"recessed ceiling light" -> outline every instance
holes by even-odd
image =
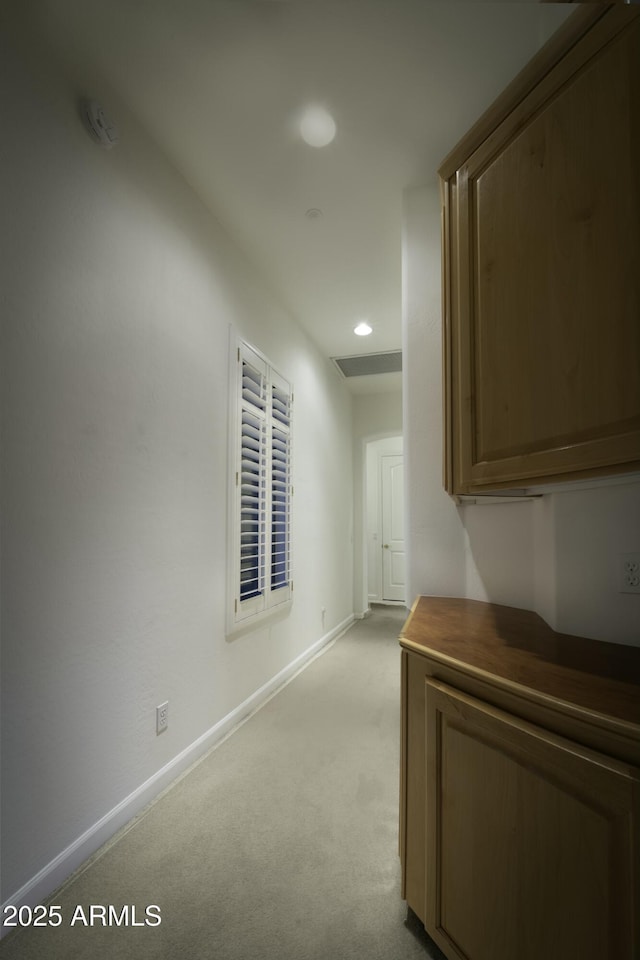
[[[334,119],[325,108],[317,105],[307,107],[302,115],[299,126],[300,132],[306,143],[315,147],[322,147],[329,144],[334,138],[336,133],[336,125]]]
[[[354,329],[354,333],[359,336],[366,336],[372,333],[372,328],[369,323],[365,321],[361,321]]]

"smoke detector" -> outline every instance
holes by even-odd
[[[114,124],[106,115],[102,106],[96,100],[87,100],[82,103],[81,107],[82,115],[85,125],[96,142],[106,149],[110,149],[116,145],[119,139],[117,129]]]

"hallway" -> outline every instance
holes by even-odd
[[[203,960],[415,960],[442,956],[401,900],[398,846],[399,715],[399,649],[396,641],[406,614],[405,608],[377,608],[371,617],[359,622],[164,794],[54,896],[64,921],[57,927],[23,930],[4,939],[0,953],[7,960],[91,958],[95,960],[170,958],[182,955]],[[113,905],[119,918],[127,904],[129,926],[103,926],[99,910],[92,926],[86,925],[92,905]],[[157,923],[157,911],[144,912],[152,904],[160,908],[161,923]]]

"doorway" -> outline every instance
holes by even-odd
[[[404,512],[404,464],[402,435],[368,442],[366,448],[366,545],[368,601],[375,603],[404,604],[406,597],[405,571]]]

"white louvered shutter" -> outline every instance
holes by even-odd
[[[265,563],[267,527],[266,504],[267,460],[267,364],[244,344],[240,351],[239,402],[240,413],[239,452],[240,469],[237,473],[238,507],[237,515],[238,519],[237,533],[239,537],[237,560],[237,610],[238,620],[253,615],[265,607]]]
[[[272,371],[270,386],[271,393],[270,428],[271,460],[270,487],[271,496],[270,509],[271,513],[270,536],[270,588],[269,605],[272,606],[290,598],[290,560],[291,468],[291,412],[292,394],[288,383]]]

